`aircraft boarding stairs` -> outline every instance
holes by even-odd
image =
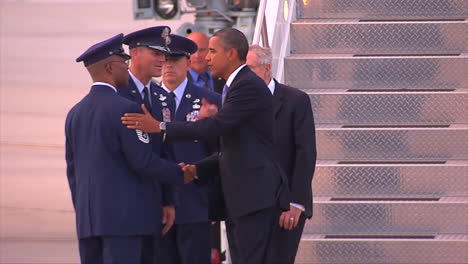
[[[290,55],[284,59],[284,82],[291,86],[301,88],[310,95],[316,123],[318,162],[313,182],[314,200],[314,216],[306,225],[295,263],[468,263],[468,0],[297,0],[296,5],[296,19],[290,26]]]

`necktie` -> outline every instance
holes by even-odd
[[[208,75],[206,72],[198,75],[200,76],[198,78],[200,82],[200,79],[203,83],[203,86],[202,87],[211,91],[212,90],[210,86],[210,80]]]
[[[168,100],[169,107],[171,114],[171,121],[173,121],[175,120],[176,110],[176,102],[175,98],[176,96],[174,92],[170,92],[172,93],[169,93]]]
[[[148,87],[144,87],[143,91],[144,99],[143,97],[143,102],[147,109],[151,112],[151,105],[149,97],[150,97],[149,89]]]
[[[223,105],[227,94],[227,92],[229,87],[225,84],[222,91],[222,103]]]

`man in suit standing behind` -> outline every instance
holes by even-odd
[[[272,264],[277,263],[285,264],[294,262],[300,240],[304,227],[306,218],[312,218],[312,191],[311,183],[314,172],[316,160],[316,151],[315,132],[313,115],[309,98],[307,94],[297,89],[283,85],[271,78],[271,72],[272,54],[270,49],[255,45],[251,45],[247,57],[247,65],[260,77],[264,80],[273,95],[275,122],[275,155],[280,165],[288,177],[291,201],[289,210],[282,212],[278,220],[279,223],[273,233],[266,263]]]
[[[214,77],[221,77],[227,80],[223,90],[222,99],[223,104],[219,112],[213,116],[194,122],[161,122],[153,120],[147,115],[132,113],[125,114],[121,121],[131,129],[142,129],[149,132],[165,132],[168,138],[187,139],[203,139],[207,140],[220,137],[220,153],[199,162],[189,169],[195,170],[201,183],[211,176],[219,174],[227,213],[226,226],[231,256],[234,264],[267,264],[266,255],[272,232],[277,224],[277,216],[284,210],[289,209],[289,202],[287,180],[277,164],[273,155],[273,113],[272,96],[264,82],[245,65],[246,58],[249,47],[246,37],[238,29],[226,28],[215,33],[209,42],[208,64]]]
[[[193,32],[188,35],[187,38],[195,42],[198,48],[198,49],[195,53],[191,55],[191,64],[187,76],[194,84],[198,86],[221,94],[225,82],[226,81],[219,77],[212,77],[211,72],[208,68],[208,64],[206,60],[206,56],[208,53],[208,49],[209,39],[204,33],[200,32]]]
[[[210,264],[210,222],[208,218],[208,212],[210,184],[202,185],[192,183],[177,188],[177,202],[175,224],[163,238],[159,252],[160,264]],[[200,117],[199,113],[203,100],[208,100],[220,106],[221,100],[220,95],[203,88],[196,86],[188,79],[186,74],[190,64],[190,55],[196,52],[197,46],[194,42],[184,37],[170,34],[171,42],[167,47],[171,50],[166,56],[166,61],[163,66],[162,73],[162,87],[155,90],[158,94],[165,95],[153,105],[153,112],[157,111],[163,113],[163,120],[167,122],[176,121],[196,122]],[[180,163],[192,164],[209,156],[215,152],[214,144],[199,140],[175,141],[165,140],[163,144],[163,151],[170,160]]]

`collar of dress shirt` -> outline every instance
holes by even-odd
[[[189,69],[189,74],[191,75],[193,82],[196,82],[198,79],[199,73],[190,68]]]
[[[232,72],[226,81],[226,83],[225,83],[227,87],[231,87],[230,86],[232,83],[234,79],[240,70],[245,66],[247,65],[245,64],[243,64],[237,68],[234,72]]]
[[[275,83],[273,79],[273,77],[268,84],[268,87],[271,93],[274,94],[275,90]]]
[[[96,85],[100,85],[107,86],[111,88],[116,92],[117,92],[116,88],[110,84],[103,82],[95,82],[92,84],[92,86]]]
[[[143,90],[145,86],[146,87],[150,88],[151,83],[151,79],[146,85],[142,83],[139,79],[132,74],[130,70],[129,69],[129,74],[136,86],[140,94],[143,94]]]
[[[176,96],[175,101],[176,99],[176,108],[178,107],[185,91],[186,86],[188,82],[188,80],[186,77],[183,82],[177,87],[172,91],[169,89],[167,87],[163,82],[161,86],[163,89],[169,93],[174,92],[175,96]]]

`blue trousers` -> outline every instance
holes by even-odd
[[[81,264],[154,264],[154,242],[155,244],[154,236],[103,236],[101,237],[92,237],[79,239],[79,247]]]
[[[175,224],[168,233],[162,237],[159,249],[158,263],[165,264],[209,264],[210,262],[211,249],[210,236],[210,222],[203,222],[201,223]]]

